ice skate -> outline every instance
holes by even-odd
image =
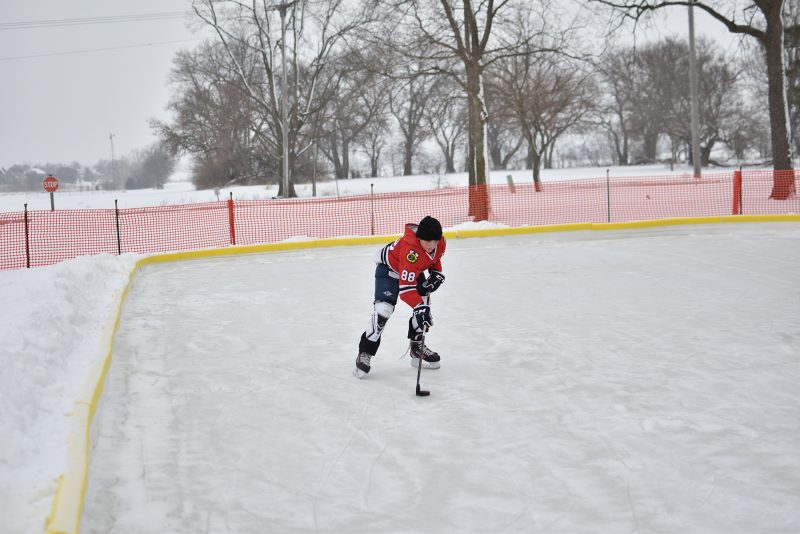
[[[356,366],[353,371],[354,376],[358,378],[362,378],[368,374],[371,368],[370,363],[372,355],[366,352],[360,352],[356,360]]]
[[[415,368],[419,366],[419,359],[422,355],[422,367],[426,369],[436,369],[440,368],[440,357],[437,352],[433,351],[422,342],[420,341],[411,341],[410,346],[411,366]]]

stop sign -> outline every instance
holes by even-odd
[[[59,184],[58,180],[52,175],[48,175],[42,182],[43,187],[47,192],[51,193],[55,192],[58,188]]]

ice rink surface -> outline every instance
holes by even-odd
[[[442,369],[422,372],[429,398],[414,396],[416,371],[403,356],[409,307],[401,303],[390,320],[370,374],[360,382],[351,375],[359,337],[372,311],[373,246],[312,249],[180,262],[147,267],[135,279],[125,305],[109,374],[94,427],[89,482],[81,528],[82,533],[311,532],[615,532],[799,532],[800,524],[800,227],[792,223],[761,223],[449,240],[443,263],[447,281],[431,300],[435,323],[427,340],[442,356]]]

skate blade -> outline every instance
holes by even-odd
[[[353,371],[353,376],[354,376],[359,379],[361,379],[367,375],[367,373],[366,373],[361,370],[357,368],[354,368]]]
[[[424,359],[422,362],[422,369],[439,369],[441,366],[439,362],[426,362]],[[414,368],[418,368],[419,364],[418,359],[414,358],[410,358],[411,362],[410,365]]]

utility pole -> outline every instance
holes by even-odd
[[[288,96],[286,60],[286,52],[285,37],[286,33],[285,24],[286,13],[289,8],[293,6],[296,0],[292,0],[287,2],[282,2],[274,8],[279,10],[281,21],[281,43],[282,65],[282,149],[283,174],[282,179],[283,197],[289,198],[289,179],[288,144]]]
[[[694,0],[690,0],[688,7],[689,29],[689,48],[690,50],[689,65],[691,116],[692,157],[694,178],[698,179],[702,177],[701,172],[701,158],[699,134],[699,115],[698,92],[698,75],[697,71],[695,47],[694,16],[693,8]]]
[[[112,185],[116,187],[115,159],[115,155],[114,148],[113,138],[116,134],[110,133],[109,134],[110,145],[111,151],[111,175]]]

